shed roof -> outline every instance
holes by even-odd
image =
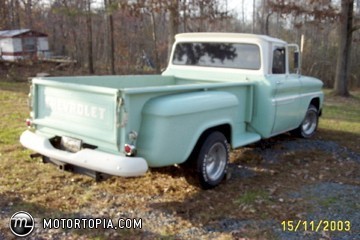
[[[26,35],[32,36],[45,37],[48,35],[43,33],[42,33],[29,29],[17,29],[15,30],[6,30],[0,31],[0,38],[12,38],[21,36]]]

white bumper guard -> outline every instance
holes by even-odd
[[[57,149],[53,147],[48,139],[38,135],[28,130],[27,130],[21,134],[20,140],[21,144],[25,147],[50,158],[63,162],[100,172],[118,176],[129,177],[139,176],[145,174],[148,168],[146,160],[139,157],[128,157],[112,154],[90,149],[83,149],[78,152],[74,153],[69,152]]]

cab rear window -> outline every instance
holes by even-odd
[[[232,68],[256,70],[260,69],[261,65],[260,56],[260,50],[258,46],[254,44],[228,43],[178,43],[176,46],[172,61],[173,65],[184,65],[208,67],[213,67]]]

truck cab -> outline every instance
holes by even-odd
[[[301,62],[298,44],[289,44],[282,40],[262,35],[228,33],[187,33],[177,35],[169,66],[163,74],[187,78],[205,79],[205,81],[250,82],[254,83],[254,103],[252,117],[249,127],[260,134],[262,138],[267,138],[293,129],[299,126],[310,103],[310,98],[320,111],[323,95],[321,91],[322,82],[314,78],[301,75]]]

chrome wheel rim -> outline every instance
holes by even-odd
[[[210,180],[215,181],[219,179],[222,175],[226,165],[227,158],[227,154],[226,147],[221,143],[215,143],[209,150],[207,155],[206,156],[205,167],[207,175]]]
[[[315,130],[317,126],[317,113],[313,111],[308,111],[302,125],[302,129],[305,134],[307,135],[311,135]]]

